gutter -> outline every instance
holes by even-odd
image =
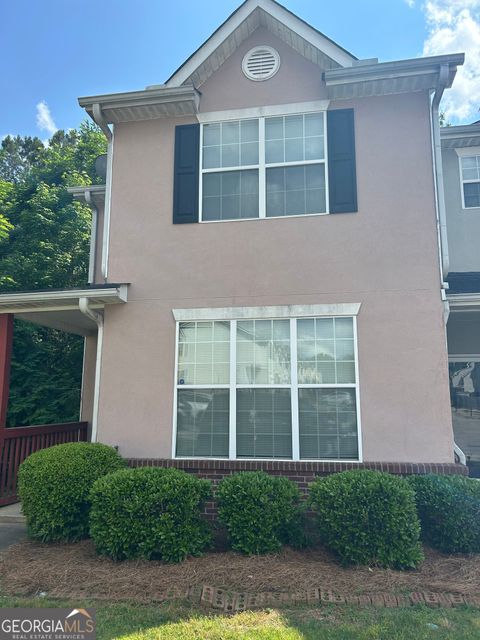
[[[97,102],[92,105],[92,117],[94,121],[101,129],[108,140],[107,155],[106,187],[105,198],[102,243],[102,254],[101,273],[105,282],[107,282],[108,276],[108,258],[109,248],[110,220],[112,180],[113,154],[113,150],[114,134],[108,125],[107,121],[104,116],[100,103]]]
[[[441,65],[437,85],[433,97],[431,105],[432,133],[432,147],[434,164],[436,199],[437,231],[439,238],[439,243],[442,287],[442,291],[446,290],[443,281],[448,276],[449,268],[449,256],[447,232],[445,199],[444,195],[443,180],[443,172],[439,116],[439,105],[445,89],[448,85],[449,75],[449,65],[446,63]]]
[[[93,310],[90,306],[88,297],[81,297],[79,300],[79,310],[86,316],[95,322],[98,328],[95,373],[94,393],[93,404],[91,442],[97,442],[98,426],[99,400],[101,367],[103,344],[103,337],[104,319],[102,314],[97,311]]]

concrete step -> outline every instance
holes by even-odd
[[[15,504],[7,505],[0,508],[0,524],[5,523],[25,523],[26,520],[24,515],[21,512],[21,504],[16,502]]]

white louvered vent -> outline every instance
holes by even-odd
[[[257,46],[248,51],[244,57],[242,63],[242,70],[246,77],[255,81],[261,81],[266,80],[274,76],[277,72],[280,66],[280,58],[278,52],[274,49],[268,46]]]

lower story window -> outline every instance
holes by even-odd
[[[357,460],[359,456],[357,413],[358,398],[356,366],[356,331],[354,317],[329,317],[325,318],[307,318],[178,322],[176,389],[176,433],[175,454],[179,457],[200,457],[258,459],[324,459]]]

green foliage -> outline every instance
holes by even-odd
[[[408,481],[415,491],[417,507],[422,527],[422,537],[426,543],[442,551],[450,553],[461,553],[480,552],[480,481],[466,478],[431,475],[409,477]]]
[[[78,130],[56,131],[46,148],[38,138],[7,137],[2,141],[0,152],[0,292],[82,287],[87,279],[91,216],[88,206],[73,201],[65,187],[76,185],[85,185],[100,181],[94,170],[95,159],[106,150],[106,139],[97,127],[84,122]],[[78,419],[82,358],[82,338],[16,321],[11,375],[8,426],[57,422]]]
[[[344,564],[363,564],[397,568],[408,568],[417,566],[424,557],[419,543],[420,527],[415,507],[414,493],[406,481],[401,478],[384,473],[366,470],[356,470],[339,473],[323,478],[317,478],[310,487],[310,498],[312,506],[317,515],[319,534],[324,544],[336,553]]]
[[[219,520],[225,524],[232,544],[232,548],[246,554],[261,554],[276,551],[285,543],[300,546],[303,542],[302,532],[303,514],[300,504],[300,493],[296,484],[284,477],[271,476],[264,472],[239,472],[223,479],[220,483],[217,491]]]
[[[26,516],[28,532],[31,537],[43,541],[74,541],[88,536],[88,516],[90,508],[90,491],[95,480],[108,473],[124,467],[125,462],[114,449],[103,444],[81,443],[68,443],[37,451],[28,457],[20,466],[18,476],[19,492],[23,512]]]
[[[167,562],[178,562],[190,555],[199,555],[211,541],[210,527],[201,517],[201,505],[211,494],[211,483],[173,468],[145,468],[122,470],[99,479],[94,485],[91,493],[92,507],[90,515],[90,532],[98,552],[118,560],[133,558],[160,559]]]

